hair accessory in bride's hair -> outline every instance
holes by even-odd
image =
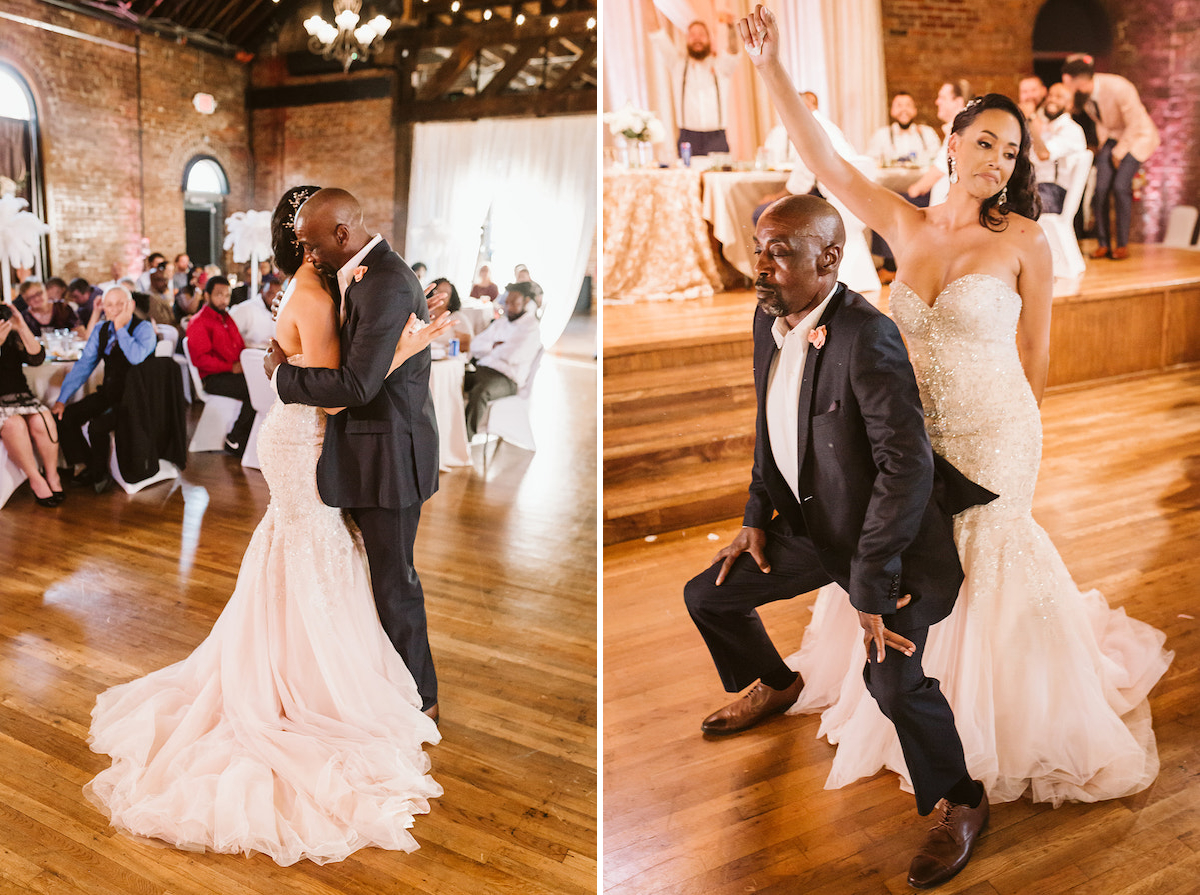
[[[965,104],[964,110],[969,110],[980,104],[982,102],[982,98],[977,96],[972,99]]]
[[[298,188],[288,199],[291,209],[291,216],[285,221],[283,225],[291,234],[291,243],[294,247],[299,248],[299,243],[295,233],[295,221],[299,208],[317,191]]]

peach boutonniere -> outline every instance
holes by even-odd
[[[352,275],[354,281],[359,282],[367,271],[367,267],[360,264],[354,271]]]
[[[816,349],[821,349],[825,343],[827,334],[827,329],[823,324],[809,332],[808,337],[808,342]]]

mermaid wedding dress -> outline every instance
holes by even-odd
[[[1032,519],[1032,502],[1043,442],[1039,411],[1021,366],[1015,339],[1022,299],[1006,283],[988,275],[966,275],[949,283],[931,306],[899,280],[891,285],[891,312],[906,337],[919,386],[933,448],[973,480],[1000,496],[990,504],[970,508],[955,518],[955,539],[966,577],[953,613],[931,629],[923,662],[927,675],[938,680],[952,707],[971,775],[985,783],[991,802],[1011,801],[1028,791],[1035,802],[1092,801],[1125,796],[1148,787],[1158,772],[1158,759],[1146,696],[1174,657],[1162,648],[1166,635],[1108,605],[1099,591],[1080,592],[1045,532]],[[805,687],[792,713],[823,710],[819,733],[838,745],[826,788],[837,788],[886,767],[898,773],[906,790],[912,789],[896,734],[864,687],[862,631],[845,592],[830,586],[819,594],[800,650],[787,661],[805,677]]]
[[[99,695],[88,740],[94,751],[112,756],[112,765],[86,785],[84,792],[121,831],[170,843],[181,849],[236,853],[262,852],[283,866],[306,858],[316,863],[337,861],[366,846],[411,851],[419,847],[408,829],[443,790],[429,775],[430,762],[421,744],[439,742],[437,726],[424,713],[411,675],[380,626],[371,591],[366,559],[358,533],[347,528],[340,509],[324,506],[317,493],[315,475],[326,415],[318,408],[275,403],[261,427],[258,452],[272,498],[243,558],[235,590],[207,638],[184,660]]]

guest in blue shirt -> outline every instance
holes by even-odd
[[[120,404],[127,372],[130,367],[141,363],[153,353],[157,339],[153,324],[134,316],[134,303],[131,293],[121,285],[107,290],[102,300],[104,321],[93,329],[79,359],[65,378],[57,401],[52,408],[53,414],[60,419],[60,439],[65,458],[69,465],[85,464],[84,470],[73,477],[74,483],[92,485],[99,494],[112,485],[109,470],[110,435],[116,427],[116,407]],[[105,364],[104,381],[97,391],[70,405],[65,404],[88,379],[102,359]],[[81,427],[90,422],[89,438],[84,437]]]

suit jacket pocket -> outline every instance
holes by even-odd
[[[839,402],[834,402],[833,406],[826,412],[813,416],[811,420],[811,424],[814,430],[837,422],[841,419],[840,406]]]
[[[352,418],[347,421],[346,430],[347,434],[385,434],[391,432],[392,427],[390,422],[386,420],[360,419],[354,419]]]

